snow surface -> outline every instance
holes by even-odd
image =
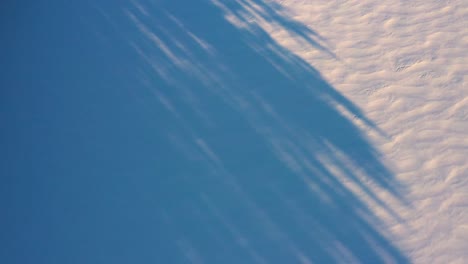
[[[468,263],[468,90],[466,79],[468,68],[468,0],[402,0],[398,1],[364,0],[134,0],[130,1],[58,1],[46,5],[39,3],[8,3],[1,18],[5,62],[2,71],[1,109],[2,135],[0,202],[5,211],[2,220],[1,263],[420,263]]]
[[[334,87],[359,106],[363,111],[389,137],[381,137],[372,133],[367,134],[382,153],[396,177],[402,184],[408,205],[402,205],[382,195],[383,200],[403,218],[403,222],[395,222],[382,215],[384,226],[391,234],[392,239],[416,263],[465,263],[468,256],[468,89],[466,77],[468,72],[468,1],[380,1],[368,0],[346,1],[312,1],[286,0],[276,2],[287,8],[291,17],[312,28],[324,38],[325,44],[335,54],[336,59],[317,50],[303,48],[300,44],[283,32],[271,28],[270,32],[273,37],[319,70]]]

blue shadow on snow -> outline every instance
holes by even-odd
[[[289,18],[281,6],[259,0],[218,1],[141,1],[132,4],[113,1],[82,2],[65,5],[58,3],[46,7],[32,4],[10,19],[16,25],[5,29],[8,67],[2,67],[4,85],[1,116],[7,125],[3,133],[2,173],[5,184],[1,191],[6,214],[5,225],[7,241],[2,241],[6,263],[408,263],[407,257],[379,230],[379,220],[367,206],[366,199],[397,219],[397,215],[378,198],[369,184],[374,184],[403,201],[393,175],[380,160],[379,154],[349,117],[354,117],[372,130],[379,130],[360,110],[325,81],[316,69],[275,41],[256,21],[263,20],[285,31],[293,40],[332,56],[331,52],[317,42],[321,37],[304,25]]]

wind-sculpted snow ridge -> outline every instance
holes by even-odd
[[[192,263],[407,263],[406,257],[388,238],[374,212],[368,208],[371,204],[399,224],[401,219],[376,192],[376,188],[398,203],[406,202],[392,173],[381,160],[378,152],[355,122],[381,136],[385,134],[351,102],[327,82],[315,68],[272,38],[269,31],[286,35],[305,50],[317,50],[325,56],[336,59],[323,38],[309,27],[290,18],[281,5],[262,1],[135,1],[131,5],[113,13],[101,5],[97,8],[114,28],[116,38],[124,41],[137,57],[138,81],[146,90],[133,89],[152,114],[158,130],[154,145],[157,160],[154,173],[156,184],[142,188],[157,202],[153,210],[157,215],[153,228],[158,229],[158,240],[167,249],[153,248],[162,263],[182,263],[187,260]]]

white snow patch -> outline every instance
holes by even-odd
[[[367,116],[377,124],[391,139],[385,139],[372,133],[368,135],[373,144],[383,152],[385,161],[392,166],[393,172],[406,188],[406,197],[411,204],[407,206],[388,200],[392,209],[404,218],[404,225],[382,215],[385,229],[391,233],[392,240],[416,263],[464,263],[468,257],[468,90],[466,82],[468,67],[468,0],[438,1],[434,0],[394,1],[361,0],[347,1],[326,1],[276,0],[275,2],[287,8],[293,18],[308,26],[321,35],[337,59],[315,49],[302,46],[290,36],[274,27],[265,27],[278,42],[293,51],[319,70],[334,87],[359,106]]]

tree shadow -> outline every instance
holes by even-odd
[[[95,40],[83,44],[82,53],[96,58],[79,63],[84,68],[83,73],[73,75],[75,79],[83,78],[77,86],[84,87],[74,99],[77,103],[86,101],[84,94],[112,102],[110,106],[93,106],[88,117],[94,122],[91,130],[75,125],[85,139],[70,148],[79,149],[86,147],[77,176],[89,179],[75,182],[78,187],[112,174],[111,187],[104,183],[94,188],[114,195],[99,206],[91,205],[97,194],[88,199],[95,218],[77,223],[81,231],[64,231],[55,237],[88,237],[66,244],[87,263],[100,262],[215,263],[408,263],[407,257],[379,230],[379,219],[367,206],[372,203],[399,222],[398,215],[374,194],[375,186],[403,202],[396,179],[379,158],[379,154],[355,123],[359,122],[377,133],[382,133],[360,110],[323,79],[317,70],[273,39],[262,24],[276,27],[298,42],[333,56],[326,48],[320,36],[308,27],[288,17],[282,7],[263,0],[213,1],[196,0],[182,1],[140,1],[127,5],[101,2],[93,5],[94,14],[77,12],[100,41],[101,48],[95,50]],[[75,222],[69,214],[60,224]],[[107,87],[104,92],[95,92],[96,87]],[[76,120],[89,124],[78,114]],[[97,69],[99,74],[91,73],[91,68]]]
[[[370,199],[394,217],[399,218],[371,190],[367,181],[371,181],[401,200],[392,174],[382,163],[377,152],[349,117],[354,117],[377,132],[376,126],[361,113],[359,109],[327,83],[314,68],[276,42],[258,22],[262,21],[278,27],[299,42],[332,54],[316,40],[321,38],[309,28],[286,17],[280,6],[262,1],[193,1],[137,2],[123,10],[135,28],[118,24],[120,30],[143,62],[140,68],[140,80],[156,98],[157,106],[147,101],[149,109],[159,108],[155,120],[169,144],[157,146],[156,181],[153,198],[158,201],[155,209],[159,215],[157,226],[162,243],[170,244],[165,252],[155,247],[161,262],[178,263],[185,259],[195,263],[332,263],[336,262],[357,263],[407,262],[406,258],[378,229],[378,220],[362,200]],[[165,155],[175,148],[183,155]]]
[[[160,162],[171,165],[171,171],[164,167],[156,173],[160,183],[155,194],[160,202],[158,207],[164,220],[159,228],[167,227],[166,241],[175,241],[174,252],[166,252],[168,259],[183,255],[195,263],[272,263],[315,262],[319,263],[348,262],[378,263],[387,261],[406,262],[405,257],[378,231],[373,214],[345,182],[358,188],[360,192],[397,217],[369,188],[364,179],[370,180],[399,198],[392,175],[379,160],[378,154],[343,111],[359,119],[373,129],[377,129],[355,106],[324,81],[315,69],[277,43],[256,21],[263,20],[280,28],[309,45],[325,50],[315,39],[317,34],[303,25],[284,16],[279,6],[272,6],[262,1],[232,1],[220,2],[190,1],[190,3],[159,3],[155,5],[140,3],[125,11],[139,31],[139,37],[131,37],[132,45],[147,65],[143,80],[159,100],[174,127],[167,132],[174,145],[178,146],[187,158],[161,158]]]

